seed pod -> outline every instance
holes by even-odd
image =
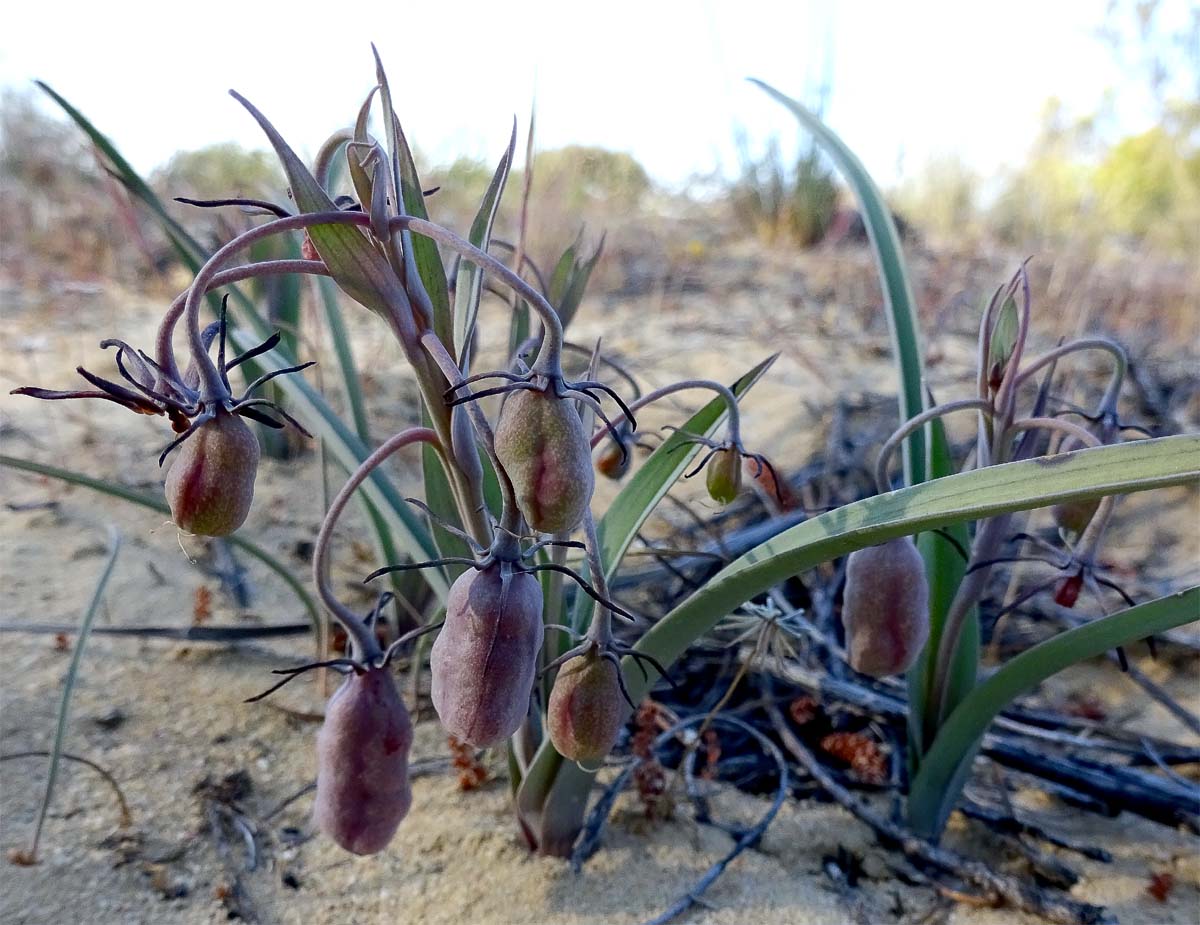
[[[1057,525],[1062,531],[1070,536],[1078,536],[1082,534],[1094,516],[1100,504],[1100,498],[1082,501],[1068,502],[1063,504],[1055,505],[1052,510],[1053,517]]]
[[[503,572],[504,566],[495,564],[481,570],[469,570],[457,578],[448,594],[445,622],[431,650],[431,700],[447,732],[477,747],[487,747],[502,741],[518,729],[528,710],[543,635],[541,586],[532,574]]]
[[[594,452],[593,457],[596,470],[606,477],[613,480],[619,480],[628,472],[632,458],[627,444],[623,445],[615,439],[607,439]]]
[[[626,712],[615,666],[612,661],[591,652],[571,658],[561,666],[550,695],[546,719],[550,739],[556,750],[566,758],[582,763],[594,764],[600,761],[611,751],[624,724]]]
[[[220,409],[214,418],[204,423],[183,443],[170,467],[165,484],[165,493],[175,524],[184,531],[207,536],[227,536],[241,526],[250,510],[260,452],[257,438],[242,418]]]
[[[733,448],[723,448],[715,452],[707,467],[706,484],[710,498],[722,504],[727,504],[735,500],[741,490],[741,463],[740,454]]]
[[[924,645],[929,633],[929,594],[924,562],[911,538],[902,537],[883,544],[856,551],[849,556],[841,617],[845,633],[849,664],[858,672],[878,677],[901,673],[912,665]]]
[[[408,775],[408,758],[413,739],[412,725],[391,673],[385,668],[372,668],[349,675],[327,704],[324,722],[317,738],[318,772],[314,818],[320,830],[347,851],[361,855],[375,854],[386,847],[411,806],[412,798]]]
[[[594,488],[590,443],[573,401],[560,399],[536,390],[522,389],[508,394],[502,409],[495,435],[495,448],[501,464],[513,483],[520,511],[531,528],[542,533],[568,532],[579,523],[588,507]]]

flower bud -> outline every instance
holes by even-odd
[[[257,438],[242,418],[223,410],[218,410],[215,417],[201,425],[181,446],[169,470],[165,484],[165,493],[175,524],[184,531],[207,536],[226,536],[237,530],[245,520],[250,509],[260,452]]]
[[[709,462],[706,473],[706,485],[710,498],[722,504],[727,504],[735,500],[741,490],[741,459],[737,450],[730,448],[724,448],[716,451]]]
[[[495,564],[483,569],[464,572],[452,585],[447,600],[445,622],[431,649],[431,699],[446,731],[473,746],[486,747],[499,743],[516,731],[527,714],[543,635],[541,586],[534,576],[524,573],[501,574],[504,566]]]
[[[623,726],[626,712],[615,663],[593,652],[572,657],[561,666],[549,698],[546,720],[550,739],[556,750],[566,758],[580,763],[597,764],[611,751]]]
[[[841,617],[844,629],[849,663],[858,672],[877,677],[893,675],[906,671],[917,658],[929,634],[929,594],[924,562],[912,538],[902,537],[883,544],[856,551],[849,556]]]
[[[508,394],[502,409],[495,435],[495,448],[501,464],[513,483],[520,511],[531,528],[542,533],[559,533],[571,530],[580,522],[589,505],[594,487],[590,443],[573,401],[560,399],[536,390],[522,389]]]
[[[390,672],[385,668],[371,668],[350,674],[328,702],[324,722],[317,738],[318,770],[314,818],[321,831],[346,850],[361,856],[383,851],[411,806],[412,798],[408,775],[408,758],[413,739],[412,723]]]

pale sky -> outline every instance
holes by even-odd
[[[1095,110],[1112,90],[1123,129],[1142,130],[1151,123],[1150,106],[1097,35],[1107,0],[922,0],[866,2],[734,0],[483,3],[266,2],[213,0],[192,3],[53,0],[27,0],[7,5],[0,42],[0,87],[22,87],[41,77],[81,109],[144,172],[163,162],[175,151],[230,140],[252,147],[266,146],[258,129],[225,90],[235,87],[264,111],[299,152],[310,154],[333,129],[349,124],[374,78],[369,42],[379,45],[407,134],[435,162],[465,155],[496,160],[516,114],[523,132],[536,85],[539,148],[582,142],[630,152],[660,181],[671,183],[736,162],[733,127],[741,124],[753,139],[796,136],[790,115],[743,80],[754,75],[802,99],[828,74],[833,88],[826,118],[884,183],[934,156],[955,154],[985,174],[1019,161],[1035,135],[1045,99],[1054,94],[1079,116]],[[1178,18],[1195,8],[1188,0],[1164,0]]]

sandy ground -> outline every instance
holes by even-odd
[[[727,835],[694,823],[685,804],[669,822],[648,823],[632,798],[622,798],[601,850],[576,876],[560,861],[529,856],[518,840],[500,761],[483,789],[464,793],[439,761],[448,751],[436,722],[418,726],[413,809],[387,853],[371,859],[354,859],[311,832],[309,795],[272,812],[313,778],[315,723],[304,715],[321,709],[314,684],[302,681],[267,705],[241,702],[264,687],[270,669],[310,651],[306,640],[235,650],[95,636],[76,692],[67,748],[108,768],[129,800],[134,825],[121,832],[111,791],[87,768],[67,764],[45,828],[40,863],[26,868],[0,861],[0,922],[198,923],[227,921],[234,909],[247,919],[270,923],[634,923],[657,915],[731,845]],[[852,323],[792,296],[788,277],[768,285],[738,280],[700,294],[591,300],[575,333],[580,340],[604,331],[608,347],[634,357],[652,385],[697,372],[731,376],[777,348],[784,355],[747,407],[747,437],[788,466],[824,436],[805,422],[805,404],[826,405],[837,392],[890,390],[885,334],[856,338]],[[0,614],[12,623],[76,624],[104,561],[104,527],[115,524],[126,542],[99,624],[187,625],[200,587],[213,591],[213,623],[301,620],[300,610],[286,588],[254,562],[245,562],[255,597],[251,608],[239,611],[188,558],[204,549],[149,512],[47,481],[0,470],[0,500],[11,506],[0,520]],[[697,923],[1026,922],[1014,913],[959,904],[896,876],[897,858],[877,848],[869,831],[835,805],[788,802],[757,850],[743,854],[683,921]],[[1111,865],[1062,856],[1083,875],[1071,895],[1105,905],[1125,923],[1200,922],[1200,860],[1195,839],[1136,818],[1101,820],[1028,793],[1023,799],[1059,834],[1113,851]],[[155,492],[160,483],[150,450],[164,439],[162,427],[101,403],[44,405],[3,396],[4,452],[65,465]],[[152,325],[155,306],[103,292],[62,294],[52,303],[7,298],[3,383],[68,387],[77,362],[104,374],[111,360],[94,346],[101,335]],[[50,635],[5,634],[1,727],[4,753],[48,747],[68,656]],[[316,474],[312,456],[296,464],[265,463],[246,533],[302,571],[297,543],[314,535],[322,508]],[[1163,579],[1196,577],[1196,495],[1178,491],[1151,504],[1111,555],[1120,559],[1169,542],[1183,551],[1159,566]],[[1173,720],[1135,696],[1126,681],[1105,667],[1090,666],[1047,685],[1051,701],[1082,690],[1096,693],[1136,727],[1182,738]],[[44,758],[0,763],[0,848],[27,845],[44,785]],[[382,396],[406,393],[387,345],[356,319],[382,428],[411,423],[415,405],[382,403]],[[239,806],[258,838],[252,858],[237,830],[223,826],[198,786],[243,774]],[[938,337],[931,379],[939,390],[964,376],[971,354],[965,341]],[[841,847],[862,858],[864,877],[852,892],[835,888],[822,864]],[[959,821],[949,840],[1002,866],[1010,863],[999,844]],[[760,798],[723,790],[716,798],[717,817],[751,821],[767,808]],[[1142,666],[1200,708],[1194,675],[1144,661]],[[346,590],[363,566],[351,563],[352,520],[339,553]],[[1154,874],[1171,874],[1175,886],[1161,903],[1146,892]],[[770,303],[789,306],[766,321],[761,309]],[[852,384],[828,373],[853,367]]]

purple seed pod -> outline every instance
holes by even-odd
[[[431,649],[431,699],[446,731],[476,747],[492,747],[515,732],[527,714],[543,635],[541,585],[533,575],[512,571],[508,564],[494,563],[480,570],[467,570],[454,582],[447,597],[446,620]]]
[[[742,470],[740,453],[735,449],[727,447],[716,451],[708,465],[706,473],[706,487],[711,498],[721,504],[728,504],[736,499],[741,490]]]
[[[574,403],[533,389],[521,389],[508,394],[502,409],[495,434],[496,453],[516,492],[518,506],[530,528],[543,533],[558,533],[572,530],[581,520],[589,505],[594,488],[590,443]]]
[[[352,672],[328,702],[322,727],[317,737],[318,771],[314,818],[321,831],[346,850],[359,855],[375,854],[386,847],[411,806],[412,798],[408,775],[408,758],[413,739],[412,723],[389,670],[385,667]]]
[[[601,761],[612,749],[623,726],[627,710],[620,687],[617,667],[611,660],[591,652],[568,659],[560,668],[549,698],[546,720],[550,739],[556,750],[566,758],[580,763],[595,764]]]
[[[877,677],[883,677],[904,672],[914,663],[929,635],[929,592],[924,562],[912,538],[902,537],[883,544],[855,551],[849,556],[841,617],[845,633],[849,664],[858,672]]]
[[[219,409],[212,419],[202,424],[181,446],[169,469],[165,484],[165,492],[176,526],[190,533],[211,536],[226,536],[237,530],[245,520],[250,510],[260,453],[258,439],[241,417]]]

